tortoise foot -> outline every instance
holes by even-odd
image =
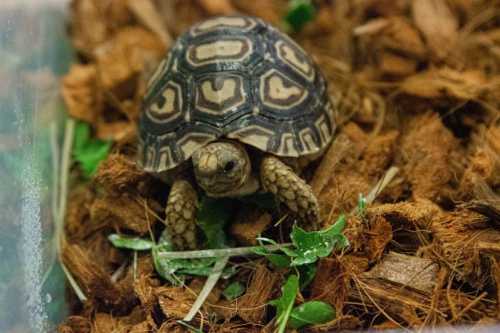
[[[166,227],[165,232],[173,244],[176,250],[191,250],[197,248],[196,227],[196,222],[197,194],[190,183],[185,180],[176,180],[173,184],[167,202],[165,223]]]
[[[317,230],[320,226],[320,222],[319,205],[316,197],[312,191],[311,187],[302,179],[288,166],[277,158],[273,156],[266,156],[261,163],[261,180],[263,189],[277,196],[278,200],[286,205],[289,209],[295,213],[306,223],[306,229]]]

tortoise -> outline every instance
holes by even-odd
[[[146,171],[162,176],[172,183],[166,206],[166,230],[174,246],[179,249],[193,249],[197,247],[195,228],[195,216],[199,189],[211,197],[236,197],[260,191],[272,193],[311,229],[317,228],[320,221],[318,202],[310,187],[296,172],[298,164],[320,157],[330,143],[335,129],[334,109],[328,95],[326,82],[318,67],[302,48],[286,35],[258,18],[247,16],[220,16],[198,23],[178,38],[147,83],[139,124],[139,164]]]

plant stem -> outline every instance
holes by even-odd
[[[225,256],[219,258],[216,262],[202,289],[195,302],[192,306],[189,312],[182,320],[188,322],[192,320],[207,298],[222,274],[222,272],[227,263],[229,259],[229,256]]]
[[[56,230],[55,228],[56,235],[55,239],[57,246],[57,252],[61,266],[70,284],[78,298],[81,302],[85,302],[87,298],[82,290],[79,286],[69,270],[66,267],[61,257],[63,244],[66,241],[64,233],[64,223],[67,203],[69,170],[71,165],[71,156],[73,143],[75,124],[75,120],[69,117],[66,121],[65,127],[61,166],[61,177],[59,185],[58,213],[56,219]]]
[[[206,258],[221,257],[225,256],[229,257],[253,255],[255,250],[264,248],[265,249],[272,252],[280,250],[283,247],[288,247],[292,245],[291,243],[282,243],[284,244],[260,246],[240,247],[232,248],[214,249],[191,251],[170,251],[158,252],[158,256],[163,259],[183,259]]]
[[[375,199],[392,180],[399,171],[399,168],[393,166],[388,169],[384,175],[370,192],[366,197],[366,204],[368,205],[372,203]]]

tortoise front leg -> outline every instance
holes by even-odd
[[[280,202],[284,203],[288,208],[301,217],[308,224],[306,229],[317,230],[320,226],[320,222],[319,205],[316,197],[313,193],[311,187],[302,179],[288,166],[276,157],[272,156],[267,156],[262,159],[260,171],[262,185],[264,190],[276,195]]]
[[[198,200],[196,191],[188,181],[183,179],[174,180],[168,199],[166,209],[166,216],[165,220],[166,228],[164,232],[172,242],[176,250],[191,250],[197,248],[196,229],[196,222],[195,224],[197,204]]]

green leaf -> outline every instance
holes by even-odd
[[[366,213],[367,202],[366,197],[362,194],[360,192],[358,199],[357,211],[357,215],[361,217],[364,217]]]
[[[308,286],[312,281],[314,278],[316,274],[317,269],[315,263],[311,263],[313,264],[301,265],[303,266],[298,266],[299,276],[299,280],[300,288],[301,290]]]
[[[171,243],[168,239],[168,235],[163,233],[159,240],[159,244],[153,247],[152,252],[153,261],[155,269],[160,276],[175,285],[179,284],[183,275],[208,276],[212,271],[214,265],[218,258],[177,259],[170,259],[164,258],[159,255],[159,252],[172,251],[173,247]],[[221,276],[224,279],[228,279],[236,273],[236,266],[227,266],[224,270]]]
[[[290,267],[291,261],[290,257],[285,255],[275,254],[269,254],[265,257],[277,268],[286,268]]]
[[[285,283],[282,288],[282,295],[277,299],[271,301],[270,304],[276,307],[277,312],[276,317],[276,321],[278,328],[277,332],[281,333],[285,332],[285,329],[295,301],[299,288],[299,279],[297,275],[290,275]]]
[[[176,275],[185,275],[208,276],[211,272],[217,258],[184,259],[165,259],[157,254],[160,250],[158,246],[155,246],[152,252],[154,265],[157,272],[161,277],[171,282],[172,284],[177,285],[181,279]]]
[[[319,301],[311,301],[302,304],[296,307],[291,311],[289,323],[288,326],[294,329],[298,329],[306,325],[321,324],[331,321],[335,318],[335,311],[329,304]]]
[[[237,298],[243,294],[245,290],[245,286],[240,282],[236,281],[230,284],[226,287],[222,293],[225,298],[230,301]]]
[[[301,30],[306,23],[313,20],[316,14],[316,10],[311,0],[291,0],[289,2],[288,11],[284,19],[286,24],[292,29],[296,32]]]
[[[308,232],[297,226],[294,226],[291,235],[292,242],[295,248],[296,255],[292,260],[291,266],[295,266],[309,264],[315,262],[319,258],[328,256],[336,248],[334,247],[342,248],[348,245],[348,242],[342,232],[345,227],[345,217],[342,215],[335,224],[324,230]]]
[[[80,152],[91,138],[91,132],[90,127],[87,123],[79,121],[76,124],[74,132],[74,136],[73,151]]]
[[[100,162],[108,156],[112,143],[96,139],[92,139],[90,125],[83,122],[78,122],[76,125],[74,134],[73,157],[79,164],[86,178],[90,178],[95,173]]]
[[[153,248],[155,243],[149,240],[136,237],[130,237],[117,234],[112,234],[108,236],[108,239],[115,247],[120,248],[139,251],[149,250]]]
[[[231,199],[216,199],[207,197],[203,197],[200,204],[197,214],[197,223],[204,233],[207,240],[206,248],[222,248],[228,246],[228,240],[224,230],[232,215],[234,206]]]

